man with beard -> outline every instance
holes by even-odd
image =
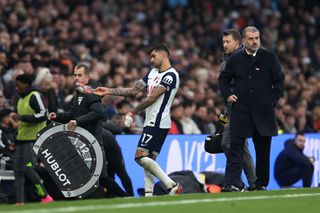
[[[223,36],[222,40],[224,51],[224,57],[222,62],[221,63],[221,73],[225,68],[226,64],[228,60],[232,54],[238,51],[241,51],[242,47],[241,42],[241,36],[239,32],[237,30],[233,29],[228,29],[223,32]],[[255,184],[256,178],[254,164],[253,160],[250,153],[247,140],[244,143],[244,148],[243,169],[247,178],[250,190],[254,190],[255,188]],[[221,146],[226,157],[228,158],[230,147],[231,140],[230,133],[230,121],[225,127],[223,133],[222,141],[221,142]],[[227,105],[227,114],[230,120],[231,115],[230,111],[231,105],[230,103],[226,103]]]
[[[171,126],[170,109],[176,93],[179,87],[180,82],[178,72],[172,67],[169,59],[170,53],[166,46],[160,45],[151,49],[150,52],[151,63],[154,68],[149,71],[146,75],[135,84],[133,88],[116,88],[98,87],[93,93],[101,96],[105,95],[128,96],[134,96],[139,93],[147,91],[147,97],[137,105],[133,111],[126,114],[124,121],[125,126],[130,126],[134,120],[135,114],[146,109],[146,113],[143,132],[138,144],[138,145],[135,155],[135,161],[144,168],[145,192],[145,196],[153,196],[154,181],[154,177],[156,177],[165,184],[169,195],[174,195],[182,192],[182,188],[180,184],[175,182],[161,169],[156,160]]]
[[[277,128],[275,112],[274,108],[283,92],[284,86],[284,76],[278,58],[275,53],[260,47],[260,32],[256,27],[248,26],[242,31],[243,50],[237,52],[232,54],[226,65],[225,69],[221,73],[219,77],[219,85],[222,95],[227,102],[231,103],[230,132],[231,138],[230,153],[227,159],[226,176],[226,186],[223,190],[227,192],[234,191],[244,191],[244,186],[241,180],[241,173],[243,166],[244,143],[246,138],[252,137],[256,153],[256,171],[257,179],[255,183],[257,190],[265,190],[269,182],[270,157],[271,137],[277,135]]]

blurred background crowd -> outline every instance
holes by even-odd
[[[285,76],[285,93],[276,109],[279,128],[282,133],[294,133],[298,131],[311,132],[320,132],[320,6],[318,0],[161,0],[27,0],[0,0],[0,70],[1,74],[0,91],[0,108],[14,108],[17,95],[15,89],[15,76],[24,73],[32,74],[35,78],[34,83],[45,96],[47,106],[50,112],[65,111],[74,94],[72,71],[75,65],[80,62],[86,62],[92,66],[92,78],[109,87],[125,87],[131,85],[146,74],[150,67],[148,49],[156,44],[163,43],[170,48],[172,65],[179,71],[181,82],[180,88],[172,110],[173,123],[170,133],[194,134],[201,133],[207,134],[215,132],[218,120],[216,115],[224,112],[225,108],[217,83],[223,51],[221,40],[223,31],[231,27],[240,31],[248,25],[255,25],[261,32],[262,46],[273,50],[278,54]],[[106,125],[116,133],[140,133],[142,128],[142,115],[137,115],[136,125],[128,129],[122,127],[121,117],[140,101],[142,96],[133,99],[109,96],[102,99],[108,119]]]

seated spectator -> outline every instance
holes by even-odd
[[[312,125],[315,132],[320,132],[320,106],[315,106],[312,110]]]
[[[47,68],[41,67],[43,68],[39,68],[35,79],[33,83],[37,87],[44,97],[44,102],[45,106],[48,110],[49,114],[51,112],[58,112],[58,99],[55,91],[53,87],[53,75],[51,74],[49,69]]]
[[[184,112],[184,116],[180,121],[183,131],[184,134],[200,134],[201,132],[198,127],[194,120],[190,117],[194,114],[196,105],[191,101],[185,101],[183,104]]]
[[[303,183],[303,187],[309,187],[311,186],[314,168],[313,164],[316,158],[312,157],[309,157],[303,154],[303,150],[305,146],[305,141],[306,143],[305,137],[303,133],[297,133],[294,139],[290,139],[285,142],[285,147],[283,151],[279,154],[276,160],[274,170],[275,178],[278,183],[280,187],[288,187],[292,185],[301,179],[302,179]]]
[[[7,104],[8,106],[7,101],[4,95],[2,90],[0,88],[0,109],[2,109],[6,108]]]
[[[180,104],[175,104],[177,105],[173,105],[171,109],[171,128],[169,130],[168,134],[184,134],[183,129],[180,121],[184,116],[184,109],[182,105]]]
[[[195,114],[191,116],[193,117],[192,118],[197,125],[202,134],[209,134],[211,133],[207,127],[207,121],[208,115],[207,106],[206,106],[202,103],[198,103],[196,106]]]
[[[13,156],[15,147],[14,145],[18,123],[13,118],[14,112],[10,109],[5,108],[5,109],[0,110],[0,155],[1,169],[10,170],[14,169],[13,168]]]
[[[284,132],[285,133],[293,133],[293,134],[297,133],[297,129],[295,125],[296,123],[296,117],[291,113],[289,113],[285,115]]]
[[[112,117],[114,118],[118,117],[119,118],[119,122],[118,123],[123,130],[123,132],[130,134],[139,134],[142,132],[143,126],[143,119],[141,115],[142,114],[137,114],[136,113],[134,121],[135,120],[134,124],[129,127],[127,127],[123,126],[123,121],[124,117],[128,112],[132,111],[132,106],[130,102],[125,99],[123,100],[122,100],[116,104],[116,108],[118,113],[119,114]],[[114,120],[113,118],[112,120]]]

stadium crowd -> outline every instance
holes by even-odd
[[[320,6],[317,0],[202,0],[163,0],[159,1],[145,0],[57,0],[53,1],[45,0],[0,0],[0,109],[14,109],[18,97],[15,88],[15,76],[24,73],[35,76],[35,84],[46,98],[46,106],[50,112],[60,112],[67,111],[69,103],[74,95],[73,78],[72,74],[75,65],[83,61],[92,67],[91,77],[108,87],[127,87],[146,74],[150,67],[148,51],[151,46],[161,43],[166,44],[171,51],[171,58],[173,65],[180,75],[181,83],[172,111],[172,125],[171,134],[209,134],[215,132],[218,121],[217,114],[224,112],[225,108],[218,86],[218,79],[223,51],[221,40],[223,30],[230,28],[240,30],[249,25],[256,26],[261,32],[261,46],[274,50],[279,57],[285,77],[285,93],[276,108],[279,131],[283,133],[310,132],[320,132]],[[137,115],[135,126],[127,128],[122,125],[122,117],[144,97],[142,95],[133,99],[114,96],[104,97],[103,102],[108,120],[104,125],[114,133],[141,133],[143,122],[143,115]]]
[[[0,108],[13,107],[16,94],[14,87],[14,77],[22,72],[36,75],[42,67],[49,68],[53,78],[49,86],[54,89],[57,101],[54,110],[65,110],[72,95],[72,71],[75,64],[83,60],[92,65],[92,77],[110,87],[124,86],[129,85],[148,70],[149,64],[147,48],[156,43],[165,43],[171,49],[174,66],[180,73],[182,84],[175,104],[181,104],[182,108],[174,117],[180,125],[187,118],[191,116],[201,133],[209,133],[215,130],[215,114],[224,111],[224,105],[217,86],[217,77],[220,71],[219,65],[223,52],[220,41],[223,30],[227,28],[243,29],[247,25],[257,26],[262,32],[262,45],[277,52],[286,76],[286,93],[277,107],[277,116],[280,129],[286,133],[294,133],[299,130],[307,132],[320,132],[320,105],[319,101],[320,55],[319,22],[320,8],[316,1],[291,1],[287,0],[277,1],[266,0],[260,1],[249,0],[227,1],[153,1],[149,0],[141,1],[126,0],[126,1],[103,0],[84,1],[64,0],[50,1],[21,1],[5,0],[0,3],[1,12],[0,35],[0,45],[1,95]],[[119,114],[118,105],[122,98],[104,98],[107,114],[111,122],[117,122]],[[137,127],[125,131],[134,133],[141,130],[138,123]],[[182,127],[172,133],[195,133],[193,132],[184,132]],[[128,101],[133,105],[137,102],[133,100]]]
[[[173,66],[179,71],[182,83],[176,102],[178,111],[174,110],[174,119],[178,124],[178,128],[171,133],[205,133],[214,132],[217,120],[215,114],[224,111],[224,104],[217,86],[217,77],[220,71],[219,64],[222,57],[221,36],[224,29],[231,28],[241,30],[248,25],[253,25],[262,31],[262,45],[277,52],[286,76],[286,92],[277,108],[277,116],[280,130],[285,133],[294,133],[298,131],[313,132],[320,132],[320,105],[319,101],[320,55],[319,23],[320,7],[315,0],[306,2],[302,0],[295,1],[285,0],[280,1],[264,0],[260,1],[250,0],[210,1],[172,0],[155,2],[150,0],[135,1],[93,0],[22,1],[4,0],[0,2],[0,59],[1,81],[0,108],[8,107],[13,108],[16,97],[14,86],[14,77],[23,72],[35,75],[44,67],[49,69],[53,79],[47,82],[47,87],[52,88],[55,106],[49,110],[65,110],[73,94],[71,73],[75,64],[83,60],[92,66],[92,77],[110,87],[127,86],[146,73],[149,67],[148,48],[154,44],[165,43],[172,51]],[[110,122],[119,124],[120,109],[122,98],[117,97],[108,97],[103,100]],[[133,133],[140,132],[142,123],[137,122],[137,126],[123,131]],[[194,130],[182,125],[190,125],[190,119],[199,127]],[[128,103],[135,105],[137,101],[128,99]]]

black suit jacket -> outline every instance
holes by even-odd
[[[93,135],[94,135],[99,142],[103,141],[102,140],[102,123],[106,118],[103,106],[101,102],[101,97],[93,94],[86,94],[78,92],[74,98],[70,107],[70,111],[62,113],[58,113],[56,120],[57,122],[66,123],[72,120],[76,120],[78,125],[78,126],[82,127],[87,130]],[[91,80],[88,85],[94,88],[101,85],[97,82]]]
[[[232,136],[243,137],[252,137],[254,125],[262,136],[273,136],[277,135],[277,127],[274,107],[277,103],[283,92],[284,86],[284,78],[279,61],[276,55],[272,52],[263,48],[259,48],[255,57],[248,55],[244,49],[231,55],[224,70],[220,73],[219,80],[219,85],[222,95],[226,100],[230,95],[235,94],[238,98],[237,102],[233,103],[231,107],[230,132]],[[233,79],[233,85],[230,84]]]

